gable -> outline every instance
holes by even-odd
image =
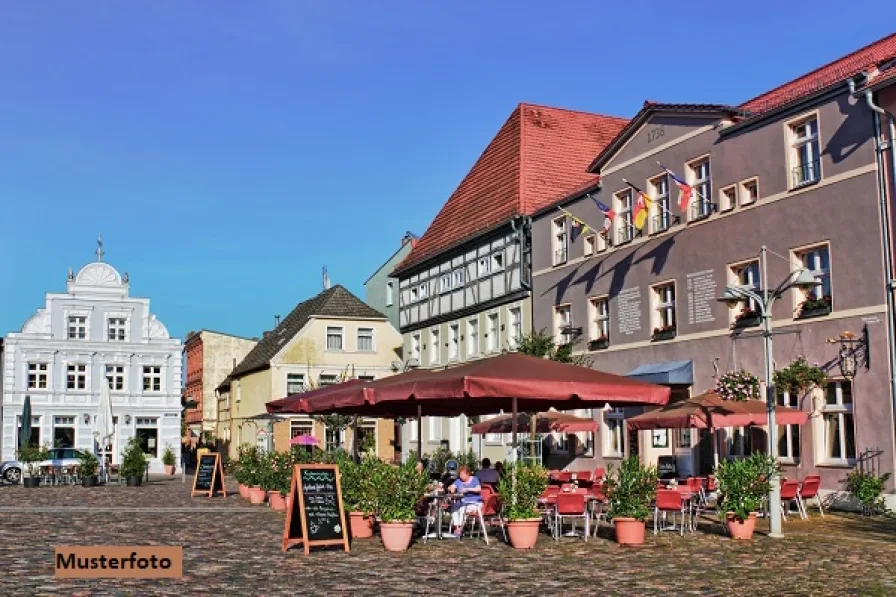
[[[720,121],[720,116],[716,114],[703,114],[697,115],[657,113],[649,117],[626,141],[622,146],[601,168],[601,175],[621,167],[625,164],[657,151],[663,147],[704,130],[714,125]]]

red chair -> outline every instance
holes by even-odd
[[[563,519],[573,519],[573,530],[575,527],[575,520],[580,518],[584,520],[585,528],[585,533],[584,537],[586,542],[590,531],[590,517],[586,508],[586,504],[585,493],[573,492],[564,493],[562,492],[557,495],[556,511],[555,540],[559,541],[562,530]]]
[[[569,474],[572,481],[582,483],[590,483],[592,480],[592,475],[591,471],[573,471]]]
[[[607,501],[606,490],[605,485],[603,483],[593,485],[589,493],[595,498],[590,501],[591,509],[591,515],[594,522],[594,536],[597,537],[600,523],[601,520],[607,521],[604,505]]]
[[[780,488],[781,511],[785,522],[787,519],[787,513],[791,508],[793,501],[798,503],[799,487],[798,481],[782,481]],[[799,513],[802,518],[803,513],[798,504]]]
[[[570,471],[558,471],[555,476],[555,478],[561,485],[565,483],[570,483],[572,474]]]
[[[656,492],[656,500],[654,514],[654,532],[655,536],[660,530],[674,530],[674,518],[676,513],[680,515],[679,527],[682,537],[684,532],[685,507],[681,493],[676,490],[669,490],[663,489]],[[659,515],[662,511],[664,520],[667,514],[671,514],[673,522],[671,527],[661,527],[658,525]]]
[[[593,478],[595,482],[602,482],[606,475],[606,470],[602,467],[598,467],[593,472]]]
[[[807,500],[815,499],[822,517],[824,517],[822,502],[818,493],[820,482],[820,476],[814,475],[805,477],[798,492],[797,499],[798,505],[802,512],[804,518],[808,518],[807,505]]]
[[[715,480],[714,475],[709,475],[707,479],[706,490],[708,492],[714,492],[718,489]]]
[[[551,531],[552,535],[554,532],[554,516],[559,488],[555,486],[548,486],[538,499],[538,509],[542,514],[545,523]]]

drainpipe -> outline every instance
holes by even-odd
[[[880,119],[882,115],[889,118],[889,145],[891,157],[891,174],[896,175],[896,155],[893,150],[893,143],[895,139],[893,118],[882,108],[874,103],[873,93],[870,89],[865,91],[865,100],[867,105],[872,111],[873,115],[876,159],[877,163],[880,206],[880,213],[882,220],[882,235],[884,250],[888,336],[888,349],[890,362],[891,394],[894,409],[896,413],[896,332],[893,290],[896,286],[896,282],[893,278],[893,259],[890,235],[890,221],[888,205],[888,192],[886,176],[884,169],[883,152],[880,141],[881,131]],[[849,88],[851,93],[855,93],[855,80],[849,79]]]
[[[531,218],[527,216],[519,216],[512,219],[510,223],[513,231],[519,242],[520,248],[520,279],[521,287],[526,290],[531,291],[531,286],[526,272],[527,266],[531,264],[531,256],[527,263],[525,256],[528,249],[527,233],[531,228]],[[519,218],[519,225],[516,223]],[[531,275],[531,268],[528,274]]]

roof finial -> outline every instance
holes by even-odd
[[[328,290],[330,287],[330,279],[328,275],[326,265],[325,267],[324,265],[322,274],[323,282],[323,290]]]
[[[104,253],[103,250],[103,244],[102,237],[100,234],[97,239],[97,248],[96,253],[98,262],[102,262],[102,257]]]

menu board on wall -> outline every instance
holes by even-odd
[[[632,287],[620,291],[617,296],[617,309],[618,311],[616,319],[618,323],[619,333],[625,336],[629,336],[641,329],[641,291],[639,287]]]
[[[712,312],[712,306],[717,298],[717,284],[713,276],[714,271],[710,269],[687,273],[688,321],[690,325],[715,322],[715,318]]]

